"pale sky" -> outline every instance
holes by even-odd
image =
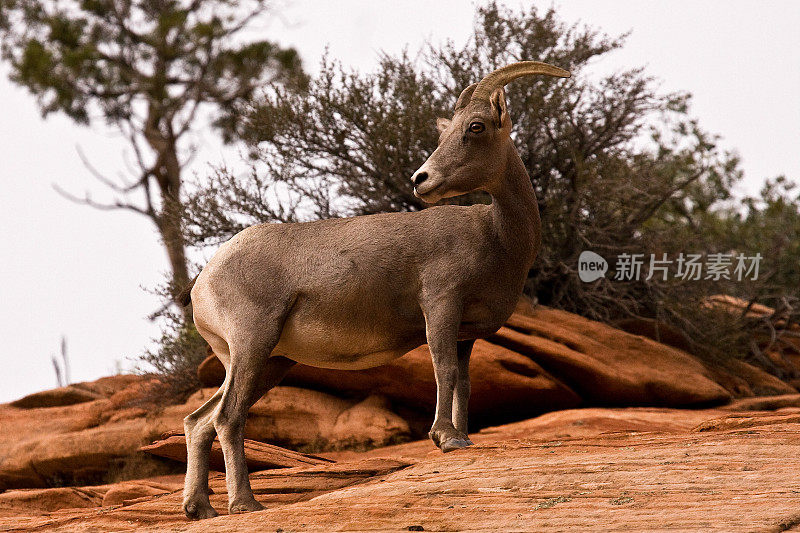
[[[7,69],[0,65],[0,220],[3,248],[0,264],[0,403],[56,385],[49,355],[57,353],[61,334],[68,338],[73,381],[91,380],[114,372],[118,360],[125,369],[159,331],[145,317],[157,307],[159,300],[141,289],[156,286],[169,266],[150,221],[133,214],[100,212],[70,203],[54,192],[52,183],[79,194],[88,189],[100,200],[107,191],[90,177],[75,151],[79,144],[96,167],[112,175],[123,166],[124,142],[106,129],[78,127],[60,115],[42,120],[32,97],[7,80]],[[694,94],[692,111],[706,130],[724,135],[723,146],[739,151],[748,180],[743,192],[756,193],[765,178],[782,174],[800,180],[800,1],[725,1],[565,0],[559,3],[561,17],[568,22],[582,21],[612,35],[633,30],[625,48],[592,66],[599,73],[641,66],[663,81],[664,91],[685,90]],[[298,48],[308,69],[314,72],[325,46],[345,65],[364,71],[375,67],[379,52],[416,51],[425,40],[440,42],[450,38],[462,44],[471,32],[473,2],[453,0],[373,1],[339,0],[332,2],[296,0],[266,28],[271,39]],[[210,134],[192,169],[202,174],[207,163],[236,162],[236,151],[222,149]],[[530,2],[510,2],[511,6],[526,6]],[[551,2],[535,2],[543,9]]]

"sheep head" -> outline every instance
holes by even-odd
[[[506,66],[492,72],[479,82],[468,87],[459,96],[452,119],[438,118],[437,125],[440,132],[438,147],[412,177],[415,195],[427,203],[434,203],[444,198],[461,195],[477,190],[492,191],[498,184],[506,164],[510,139],[511,121],[508,115],[503,86],[519,77],[540,74],[557,77],[570,77],[570,72],[541,62],[525,61]]]

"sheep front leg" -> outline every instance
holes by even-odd
[[[469,363],[471,353],[475,340],[466,340],[457,342],[458,373],[456,381],[454,398],[453,403],[453,417],[455,428],[468,436],[468,406],[471,388],[469,372]],[[468,438],[469,444],[473,443]]]
[[[456,313],[452,312],[426,317],[427,339],[432,358],[437,388],[437,404],[435,418],[429,436],[442,451],[446,452],[465,447],[471,444],[466,434],[455,427],[453,420],[453,409],[454,393],[459,374],[457,342],[458,325],[461,317]]]

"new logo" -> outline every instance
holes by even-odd
[[[591,282],[605,276],[605,275],[608,270],[608,263],[603,257],[591,251],[584,251],[579,255],[578,266],[578,270],[579,278],[584,282]]]

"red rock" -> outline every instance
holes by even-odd
[[[781,411],[773,413],[740,413],[725,416],[715,419],[706,420],[694,428],[694,431],[700,432],[713,431],[727,431],[758,427],[763,426],[793,424],[800,424],[800,413],[786,413]]]
[[[112,423],[119,421],[132,419],[145,417],[148,413],[145,409],[137,407],[130,407],[121,409],[115,412],[108,418],[108,422]]]
[[[614,322],[613,326],[629,333],[646,337],[663,344],[691,353],[691,348],[690,344],[686,338],[679,330],[661,322],[653,319],[637,318],[626,318]]]
[[[105,493],[102,500],[102,506],[112,506],[125,504],[133,500],[167,493],[182,489],[182,483],[178,486],[171,485],[144,480],[139,481],[131,481],[119,483],[112,486]]]
[[[39,408],[65,406],[94,401],[103,398],[111,397],[115,393],[145,380],[143,376],[121,374],[113,376],[104,377],[92,382],[81,382],[50,390],[34,393],[10,403],[11,406],[21,408]]]
[[[790,343],[786,342],[784,337],[780,337],[776,338],[775,343],[771,342],[770,334],[766,333],[756,333],[751,336],[761,351],[759,359],[749,359],[753,365],[764,370],[773,375],[782,377],[787,380],[796,377],[800,377],[800,370],[795,363],[795,358],[793,353],[795,349]]]
[[[133,458],[140,446],[151,442],[165,432],[182,430],[184,417],[203,403],[213,391],[205,390],[195,394],[184,404],[167,406],[155,412],[146,412],[139,408],[114,408],[110,399],[64,407],[49,408],[46,414],[31,418],[28,411],[0,405],[0,445],[4,451],[0,456],[0,488],[44,487],[53,482],[80,482],[105,479],[109,465]],[[342,399],[317,391],[278,387],[257,403],[249,417],[246,435],[307,449],[337,449],[349,446],[365,448],[406,440],[409,436],[408,424],[389,409],[386,400],[372,398],[362,402]]]
[[[736,358],[711,364],[702,363],[706,366],[710,377],[728,391],[735,398],[751,397],[756,395],[751,384],[755,385],[760,394],[780,394],[785,393],[785,387],[769,377],[764,377],[765,372],[751,365],[743,366]],[[668,325],[649,319],[636,318],[620,320],[613,325],[631,334],[640,335],[686,352],[691,353],[690,343],[681,333]]]
[[[490,342],[480,340],[475,343],[470,363],[472,390],[469,409],[470,419],[484,425],[529,416],[548,410],[572,407],[580,404],[580,399],[572,390],[528,358]],[[436,384],[430,355],[427,346],[423,346],[384,366],[356,371],[322,369],[301,365],[294,367],[286,377],[284,383],[352,394],[379,394],[398,404],[432,414],[436,401]]]
[[[9,490],[0,494],[0,516],[26,513],[37,514],[73,509],[81,509],[128,504],[135,500],[183,490],[184,474],[179,475],[169,475],[110,484],[76,487],[66,487],[35,489],[23,489]]]
[[[693,356],[679,350],[570,313],[538,306],[529,316],[517,312],[490,340],[529,357],[578,393],[589,404],[685,406],[729,402],[730,394],[713,380],[713,374]]]
[[[197,373],[200,383],[205,387],[219,387],[224,380],[226,373],[225,369],[220,360],[212,353],[198,366]]]
[[[737,399],[722,408],[726,410],[737,411],[772,411],[789,407],[800,407],[800,394],[788,394],[784,395]]]
[[[102,397],[102,396],[94,392],[70,385],[71,386],[62,387],[35,393],[28,395],[9,404],[14,407],[26,409],[41,408],[72,405],[96,400]]]
[[[373,397],[361,401],[341,398],[324,392],[294,387],[279,386],[272,389],[251,408],[245,428],[246,438],[268,442],[282,446],[313,451],[341,449],[346,447],[367,448],[408,440],[410,432],[408,423],[391,409],[385,398]],[[166,432],[177,430],[183,427],[183,417],[198,408],[214,393],[215,389],[203,389],[190,397],[184,405],[167,407],[156,417],[148,421],[145,433],[154,438]]]
[[[134,454],[142,443],[144,419],[126,421],[77,432],[33,435],[6,449],[0,462],[0,488],[46,487],[54,482],[74,484],[104,477],[113,461]]]
[[[747,388],[756,396],[772,396],[788,394],[793,394],[797,392],[795,388],[763,370],[757,367],[736,359],[732,359],[726,362],[723,368],[718,369],[719,372],[726,372],[742,380],[747,384]]]
[[[135,468],[124,470],[128,476],[140,473],[163,472],[166,466],[148,455],[138,452],[138,447],[151,442],[165,432],[182,431],[184,417],[204,403],[214,391],[202,390],[190,397],[185,404],[169,405],[154,411],[148,411],[140,407],[126,407],[145,381],[139,380],[109,391],[110,397],[86,403],[39,409],[34,417],[31,411],[0,405],[0,477],[0,489],[46,487],[54,483],[84,483],[107,480],[110,466],[118,471],[121,464],[133,464]],[[377,396],[361,401],[341,398],[318,391],[278,386],[253,406],[246,428],[247,436],[308,450],[330,450],[351,447],[363,449],[409,440],[409,423],[392,411],[387,400]]]
[[[245,451],[248,467],[251,471],[268,469],[327,464],[334,461],[317,456],[296,452],[261,442],[245,439]],[[143,451],[158,456],[180,461],[186,463],[186,439],[184,435],[173,435],[168,438],[140,448]],[[217,438],[211,448],[210,461],[211,468],[220,471],[224,471],[224,463],[222,450]]]
[[[245,429],[245,437],[301,449],[320,449],[330,450],[350,447],[365,448],[380,446],[409,439],[410,431],[408,423],[390,409],[389,403],[384,397],[372,396],[360,402],[340,398],[322,392],[293,387],[280,386],[271,390],[251,408]]]
[[[796,473],[800,465],[800,423],[781,413],[753,412],[735,418],[720,409],[680,410],[661,408],[592,408],[553,412],[530,420],[489,428],[473,436],[476,446],[446,454],[435,451],[428,440],[360,453],[340,452],[354,455],[354,459],[328,464],[254,472],[250,477],[256,498],[267,507],[267,511],[226,516],[227,496],[223,475],[211,474],[211,503],[222,516],[192,523],[183,516],[180,491],[137,499],[117,508],[80,508],[49,514],[27,509],[0,512],[0,529],[33,529],[41,531],[100,531],[177,530],[193,532],[237,532],[289,530],[318,531],[406,531],[411,527],[432,531],[606,531],[788,531],[797,523],[800,495]],[[732,419],[768,422],[746,426],[746,431],[725,429],[693,431],[703,420]]]
[[[16,513],[32,512],[30,513],[50,512],[62,509],[87,508],[99,507],[102,503],[103,498],[101,493],[90,488],[59,487],[61,488],[12,490],[0,494],[0,512],[12,510]]]
[[[103,377],[91,382],[82,382],[74,385],[97,393],[103,396],[108,397],[119,391],[127,388],[134,384],[146,382],[149,378],[145,376],[133,374],[118,374],[115,375]]]
[[[390,410],[390,403],[384,396],[372,395],[364,400],[351,406],[339,413],[327,439],[338,444],[334,448],[355,448],[366,449],[379,447],[398,442],[409,440],[410,434],[409,423]]]

